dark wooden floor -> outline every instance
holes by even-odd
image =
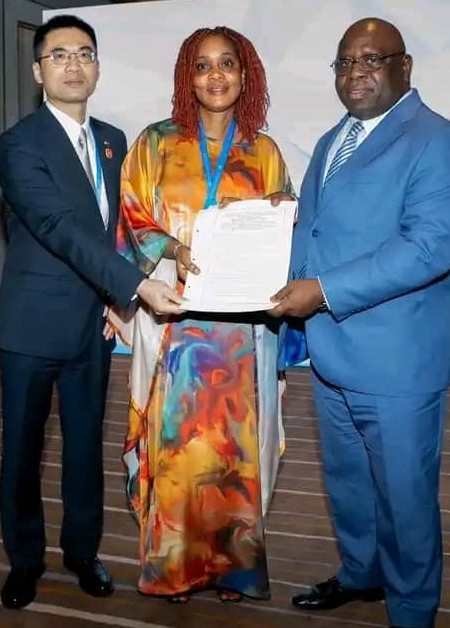
[[[97,628],[104,626],[131,628],[162,628],[167,627],[200,628],[224,627],[243,628],[364,628],[386,626],[385,606],[381,603],[369,604],[353,603],[332,612],[307,615],[290,607],[290,597],[310,584],[334,574],[338,563],[335,540],[328,513],[321,474],[318,440],[311,397],[308,369],[289,372],[285,416],[287,445],[268,521],[267,540],[270,563],[272,599],[269,603],[246,602],[236,605],[222,605],[212,593],[199,594],[187,606],[175,607],[162,600],[154,600],[139,595],[134,591],[138,572],[137,547],[137,529],[127,510],[123,489],[123,472],[120,461],[121,446],[126,423],[128,358],[116,357],[113,365],[105,427],[104,452],[106,475],[105,530],[100,554],[115,578],[116,594],[107,600],[98,600],[81,593],[74,580],[62,567],[58,539],[61,510],[59,490],[60,464],[60,439],[56,413],[52,415],[48,428],[43,469],[43,485],[48,537],[47,561],[48,569],[40,582],[37,599],[26,610],[15,612],[0,608],[0,628]],[[450,626],[450,430],[447,428],[442,467],[441,501],[444,535],[445,567],[442,605],[436,628]],[[0,545],[0,582],[8,571],[6,558]],[[80,465],[89,463],[80,459]]]

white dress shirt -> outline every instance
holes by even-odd
[[[76,153],[79,157],[78,148],[78,141],[82,127],[86,132],[89,159],[94,179],[94,181],[99,181],[98,189],[94,190],[105,227],[108,226],[109,208],[103,174],[100,164],[97,164],[97,151],[94,137],[90,123],[90,117],[87,116],[82,126],[70,116],[56,107],[48,101],[45,102],[46,106],[62,126],[75,150]],[[97,171],[97,165],[100,165],[100,172]]]

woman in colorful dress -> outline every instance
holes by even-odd
[[[213,588],[223,601],[239,601],[243,595],[264,600],[270,596],[265,548],[263,518],[270,500],[283,443],[276,364],[277,338],[274,326],[263,314],[207,315],[191,312],[176,318],[156,318],[140,307],[134,321],[129,428],[123,457],[129,473],[128,494],[140,526],[141,573],[138,586],[140,593],[167,597],[174,602],[185,603],[193,592]],[[121,253],[160,280],[176,283],[181,293],[187,269],[194,270],[189,249],[195,217],[207,207],[231,199],[260,198],[292,192],[284,161],[275,142],[262,132],[269,103],[264,68],[250,40],[226,27],[198,30],[183,42],[176,65],[172,118],[149,126],[137,138],[124,163],[122,175],[122,206],[118,240]]]

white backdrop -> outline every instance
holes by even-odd
[[[205,26],[227,25],[240,31],[252,40],[264,62],[267,71],[271,100],[269,116],[269,132],[278,142],[287,161],[293,182],[298,187],[315,143],[320,135],[338,120],[343,111],[334,91],[332,70],[328,67],[335,55],[337,43],[346,28],[357,19],[369,16],[381,17],[397,24],[405,38],[407,49],[414,57],[413,84],[418,87],[424,100],[443,115],[450,117],[450,0],[304,0],[161,0],[156,2],[79,8],[44,12],[45,19],[58,13],[73,13],[91,23],[97,31],[101,66],[101,79],[90,108],[91,113],[124,129],[130,143],[147,124],[170,116],[173,68],[178,50],[184,38],[197,28]]]

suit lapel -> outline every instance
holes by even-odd
[[[315,211],[310,215],[313,222],[317,216],[322,210],[324,189],[323,186],[323,179],[328,153],[337,135],[340,131],[347,117],[347,115],[341,122],[323,136],[315,150],[303,182],[300,195],[300,205],[307,197],[309,206],[314,207]]]
[[[319,157],[321,166],[320,169],[319,176],[317,193],[319,199],[322,196],[324,189],[323,183],[328,154],[337,136],[348,119],[348,114],[329,132],[327,139],[324,143],[324,145],[322,153]]]
[[[100,160],[109,208],[109,213],[108,232],[116,224],[117,212],[117,201],[119,194],[119,180],[117,174],[117,166],[116,161],[118,157],[115,153],[115,148],[112,144],[105,127],[95,119],[91,117],[91,126],[94,136],[96,142],[97,152]]]
[[[35,114],[38,118],[37,133],[41,135],[40,144],[43,148],[43,154],[51,172],[58,186],[69,199],[79,208],[84,211],[90,222],[97,227],[101,225],[103,231],[104,228],[95,193],[89,181],[79,158],[75,151],[71,142],[64,129],[46,106],[42,106]]]
[[[335,194],[362,170],[374,159],[379,155],[383,153],[405,132],[407,123],[416,113],[422,102],[414,89],[412,94],[396,107],[382,120],[366,139],[342,166],[340,170],[336,173],[322,190],[323,196],[323,202],[321,210],[325,209],[330,198]],[[326,161],[326,153],[323,159],[323,168]]]

